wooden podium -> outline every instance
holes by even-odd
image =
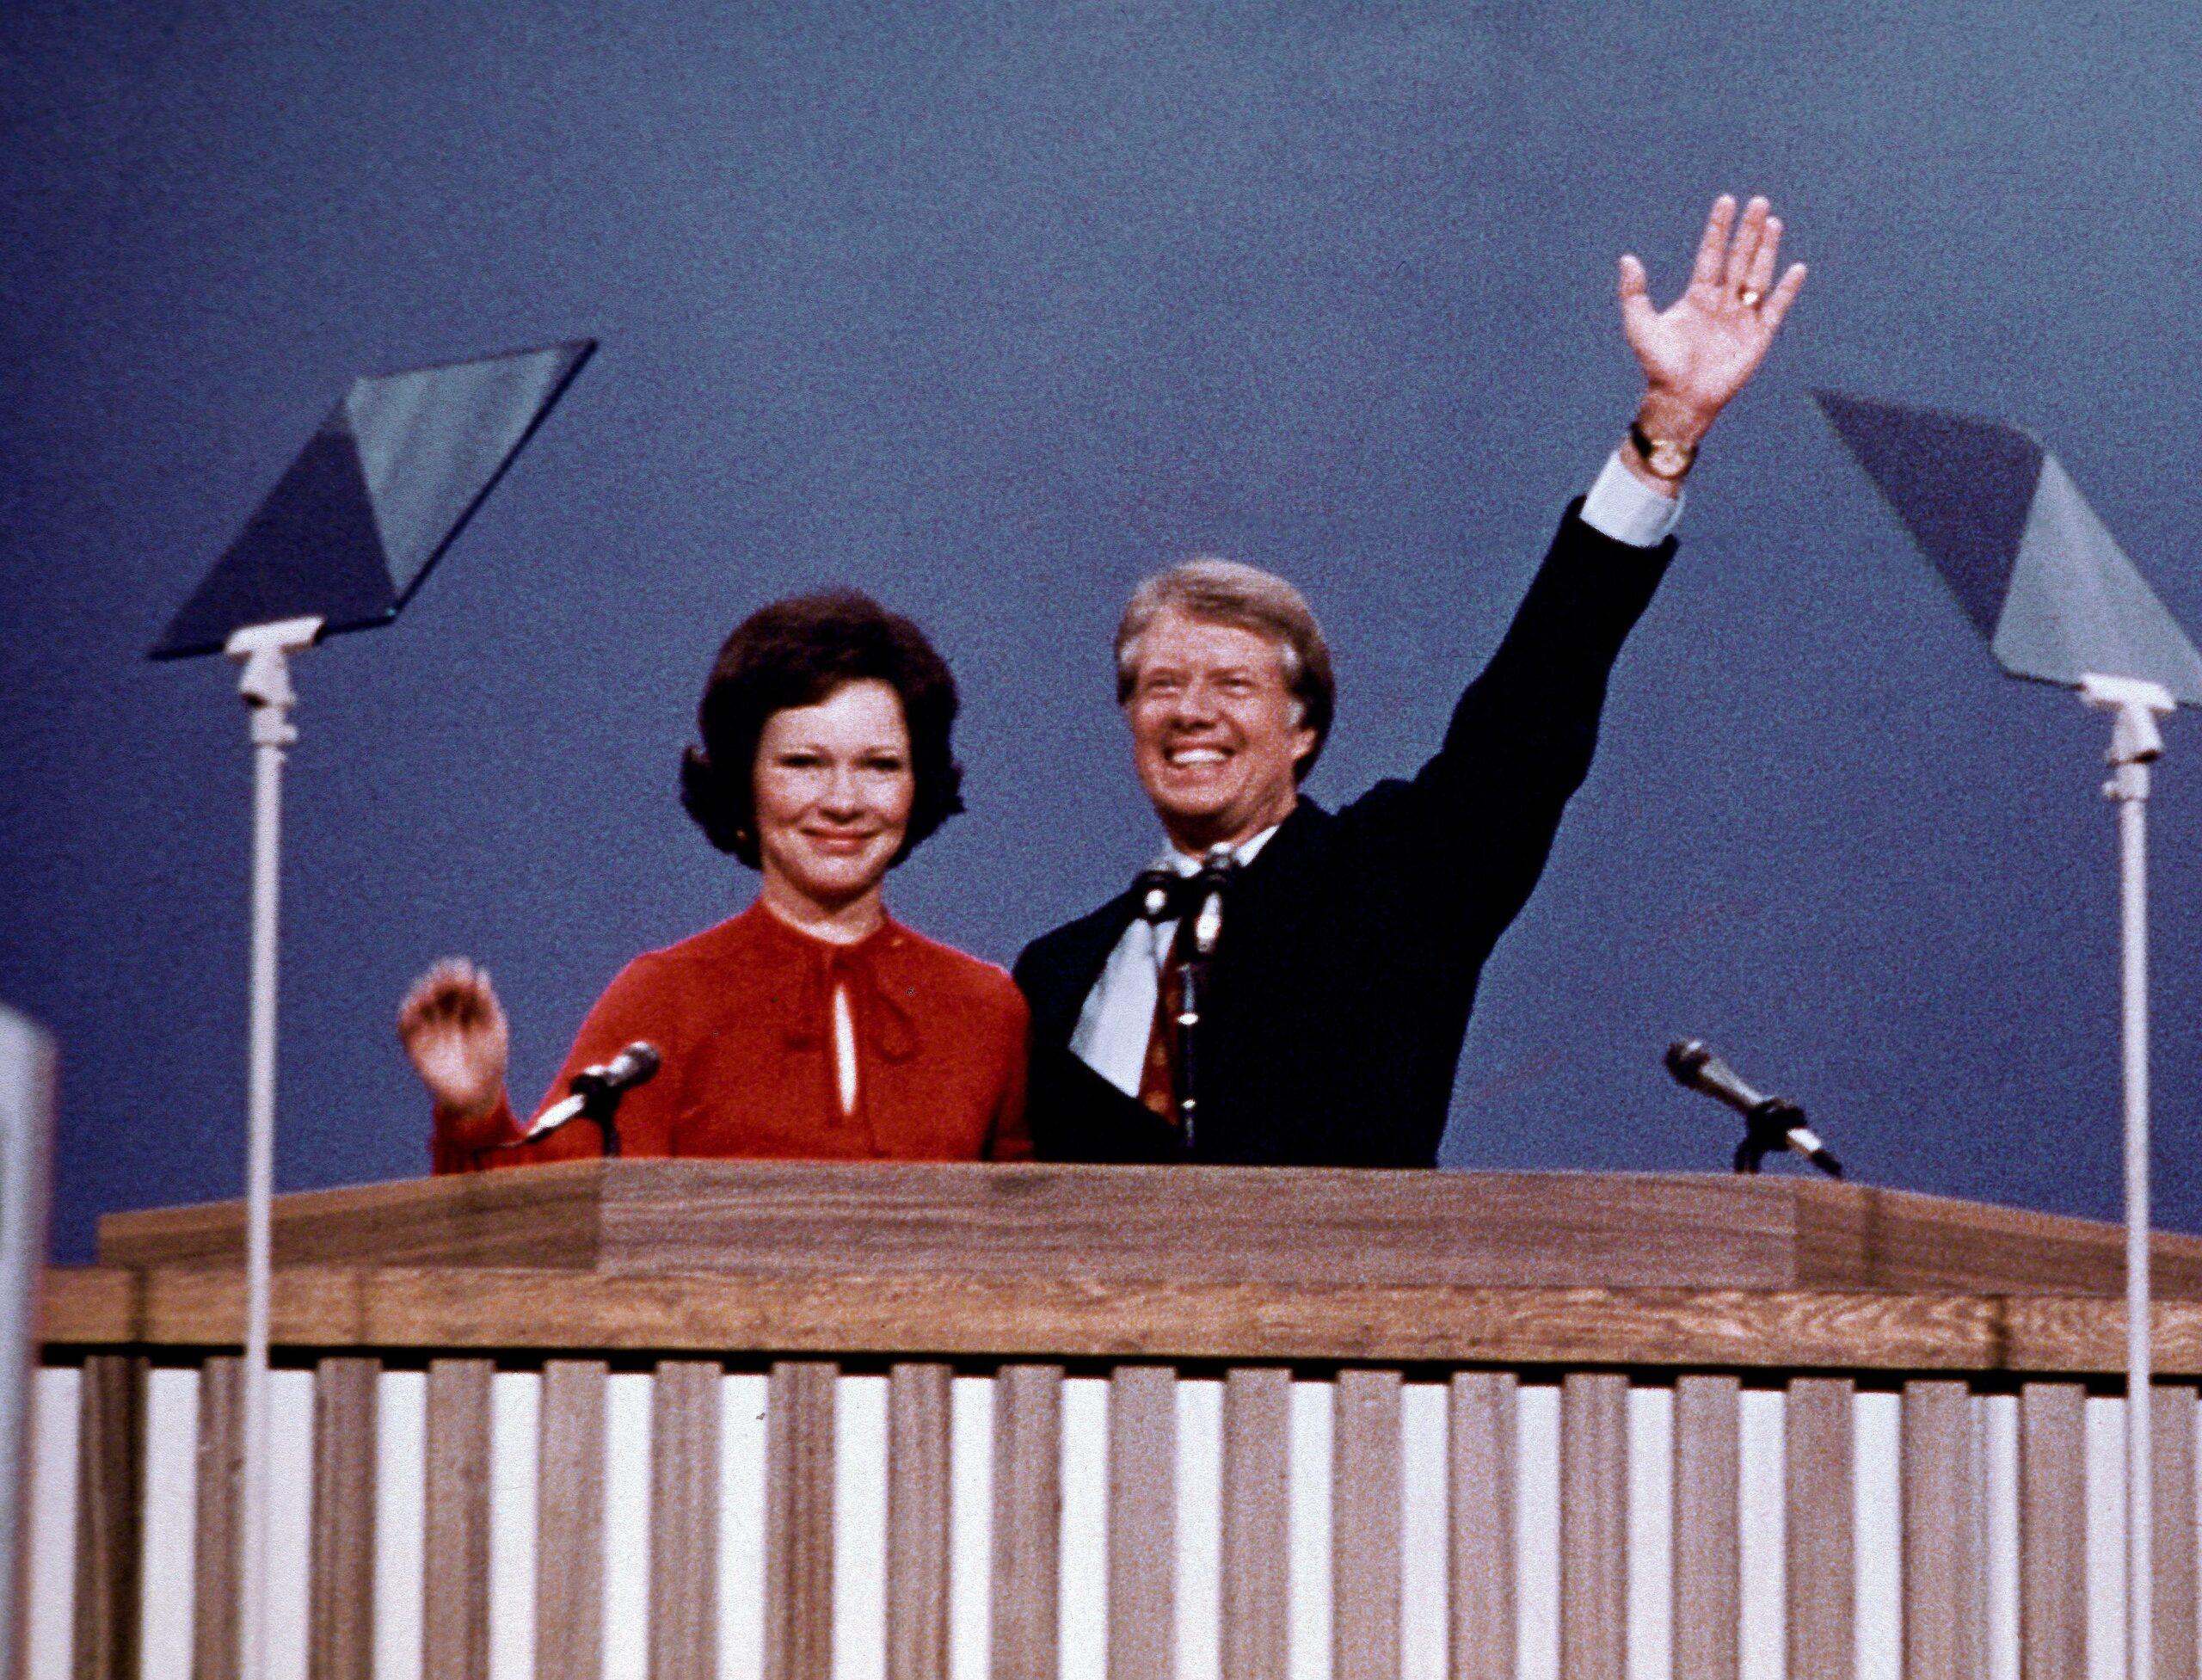
[[[590,1162],[281,1197],[276,1211],[277,1533],[278,1649],[311,1675],[686,1677],[1282,1680],[1328,1667],[1335,1680],[1549,1674],[1621,1680],[1634,1657],[1691,1677],[1789,1673],[2082,1674],[2089,1640],[2120,1637],[2101,1588],[2120,1553],[2121,1237],[2088,1222],[1797,1178],[624,1161]],[[232,1670],[240,1210],[228,1205],[109,1216],[97,1265],[49,1274],[34,1457],[34,1673],[220,1675]],[[2196,1388],[2202,1369],[2202,1240],[2157,1240],[2156,1593],[2160,1673],[2196,1672]]]

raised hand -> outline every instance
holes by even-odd
[[[440,1105],[464,1115],[478,1114],[493,1107],[503,1092],[508,1052],[508,1025],[486,971],[465,958],[441,959],[415,982],[399,1006],[397,1023],[398,1037],[417,1074]]]
[[[1647,386],[1642,422],[1646,433],[1695,447],[1721,409],[1751,378],[1806,277],[1805,264],[1794,263],[1775,281],[1783,225],[1762,196],[1751,199],[1738,221],[1734,197],[1723,194],[1712,206],[1686,291],[1664,311],[1653,308],[1644,265],[1632,254],[1620,259],[1619,298],[1624,333],[1645,373]]]

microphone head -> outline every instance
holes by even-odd
[[[656,1047],[646,1041],[636,1041],[626,1047],[620,1055],[632,1069],[630,1082],[637,1085],[645,1082],[655,1075],[661,1065],[661,1055]]]
[[[1664,1065],[1677,1082],[1694,1088],[1698,1076],[1712,1057],[1712,1053],[1703,1041],[1685,1039],[1674,1041],[1665,1052]]]

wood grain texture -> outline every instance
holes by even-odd
[[[1678,1378],[1675,1390],[1672,1540],[1672,1647],[1675,1673],[1695,1680],[1737,1680],[1739,1660],[1740,1593],[1739,1495],[1740,1437],[1739,1383],[1733,1376],[1695,1375]]]
[[[827,1361],[786,1361],[772,1367],[767,1399],[766,1531],[764,1680],[833,1680],[833,1508],[837,1366]]]
[[[2027,1383],[2020,1394],[2021,1654],[2023,1680],[2061,1680],[2086,1673],[2087,1589],[2084,1390],[2075,1383]]]
[[[532,1271],[397,1268],[286,1269],[274,1281],[275,1338],[285,1345],[382,1352],[513,1347],[590,1353],[871,1354],[931,1357],[1270,1359],[1627,1366],[1738,1370],[2117,1374],[2124,1363],[2122,1308],[2116,1302],[2071,1298],[1739,1290],[1477,1289],[1097,1283],[1033,1278],[1018,1283],[978,1277],[748,1278],[728,1274],[637,1277]],[[88,1347],[235,1345],[242,1320],[242,1282],[234,1272],[163,1268],[140,1274],[61,1268],[50,1272],[46,1333],[56,1359]],[[2155,1316],[2158,1369],[2167,1376],[2202,1375],[2202,1304],[2158,1302]]]
[[[240,1508],[243,1439],[242,1360],[233,1355],[208,1357],[201,1369],[194,1511],[193,1680],[237,1680],[238,1671],[239,1603],[242,1533]]]
[[[1855,1661],[1853,1418],[1855,1386],[1848,1379],[1799,1378],[1787,1386],[1785,1409],[1786,1529],[1788,1672],[1793,1680],[1852,1680]]]
[[[606,1365],[601,1361],[551,1360],[544,1365],[538,1425],[538,1517],[536,1589],[536,1680],[600,1680],[602,1671]]]
[[[276,1265],[345,1264],[369,1257],[379,1263],[589,1268],[601,1258],[599,1234],[605,1183],[595,1162],[580,1171],[555,1167],[504,1172],[439,1176],[277,1196],[271,1210]],[[122,1213],[103,1216],[97,1238],[101,1261],[119,1265],[173,1265],[202,1268],[236,1266],[242,1256],[243,1203],[232,1202]]]
[[[685,1360],[660,1363],[652,1383],[649,1624],[649,1671],[652,1680],[717,1680],[717,1648],[722,1368],[714,1363]]]
[[[2122,1237],[2118,1227],[1855,1185],[1736,1175],[1390,1172],[1220,1167],[671,1160],[593,1161],[281,1197],[274,1211],[278,1264],[413,1263],[788,1277],[852,1271],[878,1277],[938,1274],[1290,1283],[1558,1287],[2037,1290],[2114,1297],[2122,1292]],[[233,1265],[240,1253],[241,1209],[229,1204],[109,1215],[101,1222],[101,1259],[132,1266]],[[2165,1297],[2202,1298],[2202,1239],[2159,1235],[2154,1274]]]
[[[337,1357],[320,1360],[315,1373],[314,1455],[309,1585],[309,1674],[311,1680],[372,1680],[374,1652],[373,1591],[376,1553],[377,1427],[380,1362],[372,1358]]]
[[[1021,1364],[1004,1367],[996,1375],[993,1392],[993,1576],[990,1676],[995,1680],[1054,1680],[1058,1670],[1061,1505],[1061,1396],[1062,1373],[1060,1366]]]
[[[1939,1379],[1911,1382],[1903,1390],[1900,1444],[1904,1666],[1909,1680],[1930,1680],[1978,1675],[1984,1655],[1980,1640],[1984,1600],[1982,1529],[1984,1505],[1975,1449],[1974,1400],[1966,1382]]]
[[[1569,1372],[1562,1380],[1560,1438],[1560,1669],[1572,1680],[1624,1680],[1627,1657],[1627,1378],[1619,1375]]]
[[[1349,1369],[1339,1373],[1333,1386],[1332,1542],[1332,1680],[1400,1680],[1400,1628],[1402,1480],[1399,1375],[1390,1370]]]
[[[101,1680],[138,1673],[140,1636],[145,1408],[148,1363],[143,1357],[100,1353],[85,1360],[79,1394],[77,1517],[72,1658],[77,1680]]]
[[[1176,1561],[1177,1380],[1173,1369],[1159,1366],[1129,1366],[1112,1372],[1109,1395],[1108,1680],[1176,1680]]]
[[[1510,1373],[1455,1374],[1449,1384],[1448,1416],[1449,1476],[1449,1668],[1453,1680],[1515,1680],[1516,1641],[1515,1517],[1516,1438],[1516,1379]]]
[[[2155,1390],[2151,1434],[2153,1535],[2155,1680],[2198,1680],[2197,1571],[2198,1556],[2196,1459],[2197,1395],[2194,1388],[2162,1384]]]
[[[949,1655],[951,1371],[945,1364],[907,1362],[895,1364],[889,1372],[887,1510],[886,1680],[947,1680]]]
[[[423,1558],[422,1680],[487,1680],[489,1658],[489,1474],[493,1364],[487,1359],[437,1359],[429,1365],[427,1381]]]
[[[1284,1369],[1231,1369],[1225,1379],[1222,1426],[1221,1580],[1221,1645],[1222,1671],[1233,1680],[1288,1680],[1290,1374]]]

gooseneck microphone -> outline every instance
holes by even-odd
[[[621,1153],[615,1120],[618,1108],[626,1092],[648,1082],[660,1069],[661,1058],[656,1047],[643,1040],[630,1043],[606,1062],[591,1065],[575,1074],[569,1082],[570,1095],[544,1111],[517,1142],[532,1142],[554,1132],[577,1117],[597,1120],[603,1134],[605,1155],[616,1158]]]
[[[637,1041],[625,1047],[607,1062],[587,1067],[574,1076],[569,1087],[575,1093],[588,1097],[613,1098],[649,1081],[661,1068],[661,1055],[655,1047],[646,1041]]]
[[[1238,863],[1233,847],[1223,843],[1210,848],[1197,871],[1188,883],[1194,908],[1189,924],[1181,924],[1176,938],[1181,958],[1179,1006],[1176,1017],[1176,1103],[1183,1149],[1190,1156],[1197,1139],[1200,1053],[1204,1047],[1201,1023],[1206,1003],[1210,966],[1221,937],[1225,890]]]
[[[1745,1117],[1747,1134],[1736,1152],[1733,1166],[1738,1173],[1756,1173],[1766,1153],[1791,1148],[1832,1178],[1842,1178],[1844,1169],[1806,1123],[1804,1110],[1787,1098],[1759,1093],[1701,1040],[1676,1040],[1665,1052],[1664,1065],[1680,1084],[1715,1098]]]

